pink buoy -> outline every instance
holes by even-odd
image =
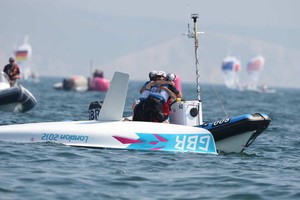
[[[110,83],[107,79],[98,77],[95,77],[90,80],[89,86],[90,90],[101,91],[106,92],[108,89],[110,85]]]

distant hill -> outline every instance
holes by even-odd
[[[94,68],[102,69],[106,77],[111,79],[114,71],[118,70],[130,73],[132,79],[139,80],[145,80],[149,71],[153,69],[164,70],[168,72],[175,72],[179,74],[183,82],[195,82],[194,46],[193,41],[181,35],[186,29],[186,23],[182,21],[163,20],[113,16],[101,13],[91,12],[75,7],[59,7],[55,2],[47,1],[40,5],[35,1],[18,1],[18,6],[15,5],[15,1],[5,1],[5,8],[1,12],[0,23],[4,28],[0,30],[0,65],[5,65],[13,52],[13,48],[20,44],[25,34],[29,34],[29,41],[33,49],[32,66],[40,75],[65,77],[75,74],[88,76],[91,72],[90,61],[93,60]],[[273,86],[299,87],[300,80],[292,77],[300,72],[299,62],[300,56],[300,46],[296,41],[298,30],[276,30],[270,28],[252,29],[244,27],[229,27],[203,24],[198,28],[206,33],[201,36],[199,46],[201,75],[200,80],[205,83],[223,83],[220,69],[221,59],[230,54],[239,57],[244,67],[249,59],[258,54],[264,55],[266,59],[265,68],[261,77],[261,82]]]
[[[244,78],[243,71],[251,58],[259,54],[265,56],[266,60],[265,66],[260,78],[260,82],[275,87],[280,87],[284,85],[290,87],[298,87],[297,81],[290,78],[292,73],[300,74],[300,67],[297,66],[300,61],[300,51],[295,49],[285,47],[272,43],[253,38],[229,34],[225,34],[213,32],[207,32],[200,40],[200,49],[199,53],[200,61],[201,81],[207,83],[214,83],[223,84],[223,80],[220,68],[221,63],[224,57],[231,54],[240,58],[242,62],[241,80]],[[147,73],[153,69],[160,69],[169,72],[175,72],[179,74],[183,82],[195,82],[194,46],[192,40],[180,36],[156,45],[123,55],[116,59],[100,66],[107,72],[111,74],[113,70],[130,71],[135,79],[143,79],[147,78]]]

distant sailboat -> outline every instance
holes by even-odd
[[[273,93],[277,92],[273,89],[269,89],[267,85],[265,84],[260,84],[259,86],[259,79],[264,67],[265,63],[265,59],[263,56],[259,55],[257,56],[252,58],[248,63],[246,67],[245,78],[243,82],[240,82],[239,75],[241,74],[239,74],[241,70],[241,62],[237,58],[233,56],[229,56],[225,57],[222,63],[221,69],[225,85],[227,88],[241,91],[251,91],[263,93]]]
[[[20,67],[22,78],[24,80],[30,80],[30,81],[34,80],[35,82],[37,79],[38,81],[36,72],[32,71],[30,64],[30,62],[32,54],[32,48],[28,41],[28,36],[25,36],[23,44],[18,47],[15,51],[15,55],[16,59],[17,62]]]
[[[240,87],[239,76],[239,72],[241,69],[241,64],[239,60],[236,57],[232,56],[228,56],[227,58],[226,56],[222,62],[222,66],[221,66],[223,78],[225,83],[226,87],[230,89],[239,89]]]
[[[247,65],[247,69],[246,67],[247,72],[246,89],[249,90],[257,90],[258,88],[259,79],[265,63],[265,59],[263,56],[259,55],[251,59]]]

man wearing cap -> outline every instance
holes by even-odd
[[[168,116],[168,112],[165,112],[164,106],[170,98],[171,99],[175,99],[176,97],[179,93],[174,86],[174,82],[172,81],[167,81],[166,78],[166,73],[163,71],[158,71],[158,72],[156,76],[156,80],[150,82],[146,85],[146,89],[150,90],[149,96],[145,104],[145,110],[144,110],[146,118],[146,121],[161,122],[163,122],[167,120]]]
[[[146,90],[146,86],[149,82],[154,81],[155,81],[156,76],[158,72],[155,70],[153,70],[149,72],[149,81],[148,81],[141,87],[140,92],[139,102],[133,106],[133,112],[134,110],[133,117],[133,121],[145,121],[144,109],[145,101],[148,97],[150,92],[149,90]]]
[[[3,72],[7,74],[9,78],[10,85],[13,86],[16,82],[17,79],[20,79],[20,71],[19,67],[15,62],[14,58],[10,57],[9,60],[9,64],[7,64],[4,68]]]
[[[143,86],[140,91],[141,95],[139,101],[140,101],[134,108],[133,121],[143,121],[164,122],[168,117],[169,110],[168,103],[169,99],[175,98],[179,93],[174,86],[173,80],[166,80],[166,73],[163,71],[154,71],[154,70],[149,73],[150,80],[146,82]]]

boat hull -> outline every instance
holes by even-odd
[[[233,118],[229,118],[217,121],[210,123],[206,123],[198,127],[204,128],[210,131],[213,135],[216,145],[218,151],[223,152],[229,153],[234,152],[238,153],[243,152],[246,147],[250,146],[255,139],[264,131],[265,131],[270,124],[271,120],[267,115],[259,113],[253,114],[247,114],[238,116]]]
[[[37,102],[35,98],[27,89],[20,85],[16,85],[7,89],[1,90],[0,93],[0,109],[1,111],[20,112],[26,112],[30,110],[36,106]]]
[[[185,126],[168,124],[145,122],[119,121],[115,122],[84,121],[74,121],[70,122],[57,122],[37,123],[1,126],[0,127],[0,141],[29,143],[34,142],[54,142],[72,146],[93,147],[104,148],[123,149],[165,151],[188,152],[216,154],[216,149],[213,137],[210,132],[205,129]]]

